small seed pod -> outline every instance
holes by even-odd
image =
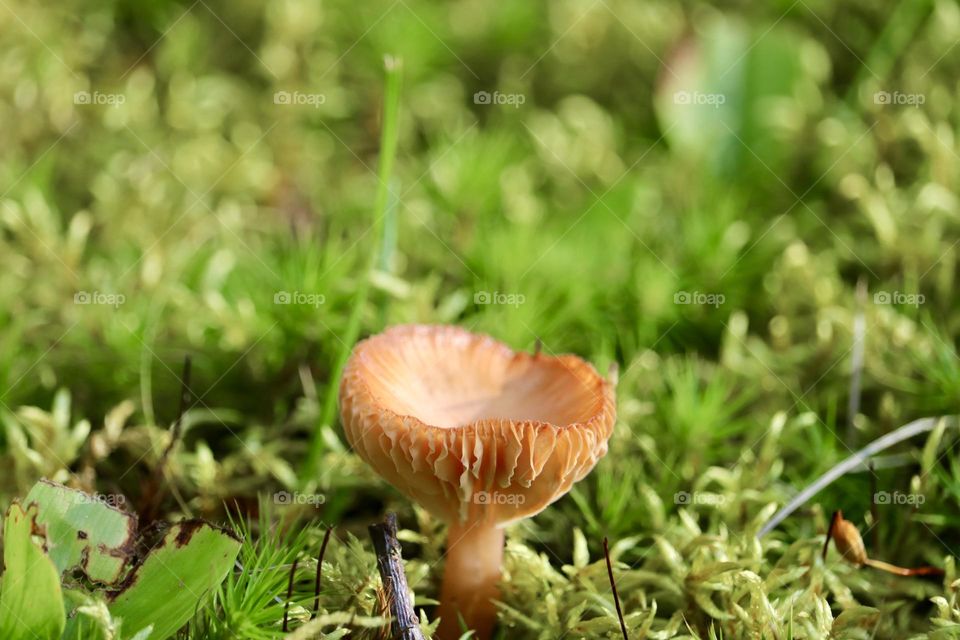
[[[862,538],[856,526],[851,522],[844,519],[841,511],[837,511],[831,525],[832,533],[837,549],[844,558],[853,564],[861,566],[867,562],[868,558]]]
[[[825,559],[831,537],[834,540],[837,550],[848,561],[857,566],[867,566],[896,575],[905,576],[938,576],[944,573],[942,569],[935,567],[904,568],[879,560],[871,559],[867,555],[863,541],[859,531],[853,523],[843,518],[842,512],[838,510],[834,514],[825,541],[823,553]]]

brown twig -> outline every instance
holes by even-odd
[[[605,556],[609,579],[614,598],[617,614],[624,640],[629,640],[626,626],[622,611],[617,588],[615,583],[608,545],[608,539],[604,536],[603,543],[603,547]]]
[[[828,527],[822,552],[822,559],[826,559],[830,542],[834,533],[834,530],[839,520],[843,516],[840,510],[835,510],[831,518],[831,521]]]
[[[397,536],[397,522],[395,513],[388,513],[383,522],[368,526],[376,554],[378,570],[382,580],[388,608],[390,609],[392,637],[396,640],[425,640],[419,626],[419,622],[408,594],[409,590],[407,580],[403,568],[401,550]]]
[[[285,604],[284,605],[284,613],[282,629],[283,632],[288,632],[288,620],[289,606],[292,595],[294,584],[296,571],[298,563],[298,559],[295,559],[291,567]]]
[[[191,397],[190,381],[191,371],[191,359],[189,355],[184,358],[183,372],[181,378],[181,388],[178,414],[171,427],[171,437],[145,485],[142,496],[139,517],[140,522],[146,525],[155,521],[159,513],[162,500],[162,487],[165,469],[172,451],[182,434],[183,418]]]
[[[171,439],[161,457],[158,468],[162,470],[167,461],[172,450],[180,438],[182,433],[183,418],[192,396],[190,385],[192,362],[190,356],[186,355],[184,360],[180,400],[177,417],[174,422],[171,429]]]
[[[315,618],[319,610],[322,567],[323,560],[330,537],[332,533],[332,527],[329,527],[326,531],[322,543],[317,562],[317,569],[315,579],[315,598],[311,619]]]

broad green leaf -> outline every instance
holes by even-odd
[[[133,636],[153,624],[150,640],[162,640],[171,636],[191,618],[202,600],[214,591],[232,569],[240,548],[240,542],[234,535],[199,521],[185,521],[172,526],[159,545],[150,552],[143,562],[132,570],[109,606],[112,617],[121,619],[125,637]]]
[[[35,503],[39,506],[37,522],[46,528],[48,553],[60,574],[79,565],[90,579],[105,584],[113,584],[121,579],[123,570],[132,554],[137,525],[135,517],[116,508],[107,497],[89,494],[42,479],[31,490],[26,499],[26,504]]]
[[[8,510],[4,525],[3,547],[5,571],[0,592],[0,638],[7,640],[54,640],[60,637],[65,625],[65,613],[58,572],[51,560],[32,539],[37,511],[37,506],[30,506],[25,510],[21,505],[14,503]]]

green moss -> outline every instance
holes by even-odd
[[[960,478],[952,431],[902,445],[867,472],[846,475],[758,543],[753,536],[771,511],[852,450],[916,417],[956,413],[960,379],[956,309],[958,132],[954,101],[960,14],[950,2],[675,3],[669,2],[430,4],[422,1],[225,3],[31,2],[11,1],[0,37],[0,136],[0,461],[2,498],[22,497],[39,476],[127,497],[133,507],[168,441],[184,354],[193,357],[195,402],[167,470],[166,515],[216,517],[269,505],[269,515],[252,516],[238,570],[182,634],[186,637],[279,637],[289,564],[299,559],[291,626],[300,627],[312,605],[314,560],[325,527],[337,526],[325,562],[319,628],[325,637],[375,637],[381,613],[366,526],[388,508],[400,511],[411,586],[428,609],[442,570],[443,528],[385,485],[348,450],[330,413],[338,360],[353,339],[402,321],[452,322],[495,335],[517,348],[579,353],[602,368],[620,363],[619,420],[607,457],[569,496],[510,532],[501,616],[502,638],[619,638],[600,545],[606,535],[613,545],[618,586],[632,638],[950,637],[960,625],[954,585]],[[904,566],[945,566],[944,580],[891,577],[818,555],[828,516],[836,508],[861,527],[870,555]],[[387,52],[404,60],[391,198],[376,178]],[[859,412],[849,415],[853,354],[863,336]],[[315,497],[310,504],[271,506],[278,490]],[[888,502],[870,513],[874,492],[913,496],[910,503]],[[481,305],[483,292],[505,294],[512,304]],[[312,440],[316,472],[299,478]],[[477,92],[506,96],[504,104],[475,102]]]

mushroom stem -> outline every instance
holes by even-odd
[[[456,640],[461,636],[460,617],[464,620],[468,629],[475,630],[475,640],[489,640],[496,620],[496,608],[492,601],[498,597],[498,583],[500,579],[504,545],[504,530],[486,521],[468,521],[463,523],[455,522],[450,525],[445,566],[438,613],[442,620],[438,632],[439,640]]]

